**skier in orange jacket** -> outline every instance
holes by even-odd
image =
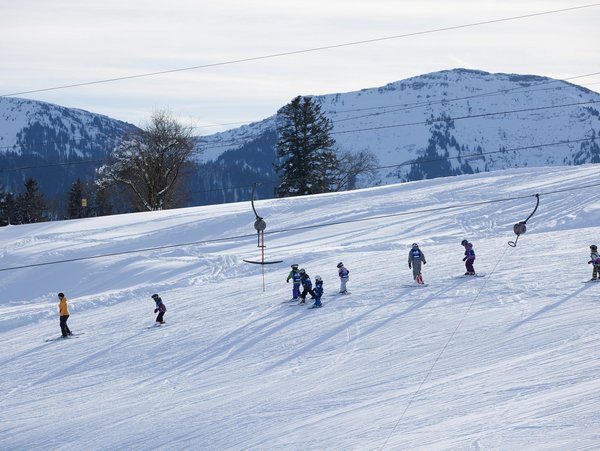
[[[60,326],[63,339],[68,336],[72,335],[72,333],[67,325],[67,321],[69,317],[68,300],[62,292],[58,294],[59,302],[59,306]]]

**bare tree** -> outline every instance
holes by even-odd
[[[132,133],[112,152],[110,164],[105,165],[98,169],[99,179],[97,183],[101,186],[120,185],[128,187],[133,194],[139,209],[144,210],[159,210],[176,207],[181,202],[183,185],[181,181],[182,170],[188,162],[194,146],[194,141],[191,127],[182,125],[174,119],[165,111],[154,112],[146,125]]]
[[[338,164],[335,171],[333,187],[335,185],[335,191],[353,190],[356,186],[356,182],[359,176],[373,178],[376,174],[378,166],[378,159],[373,153],[366,151],[361,151],[357,153],[345,152],[338,156]]]

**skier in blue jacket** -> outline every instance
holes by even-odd
[[[301,274],[298,269],[298,264],[291,264],[291,270],[286,281],[288,284],[291,279],[293,284],[292,297],[292,301],[297,301],[300,297]]]
[[[300,303],[303,304],[306,302],[306,298],[307,294],[311,294],[311,299],[315,300],[316,295],[312,287],[312,282],[309,275],[306,272],[302,267],[299,271],[301,278],[301,284],[303,288],[303,291],[300,296],[301,300]]]
[[[408,254],[408,266],[410,270],[412,268],[414,280],[419,284],[424,284],[423,278],[421,272],[421,264],[426,264],[425,254],[420,250],[417,243],[413,243],[411,249]]]
[[[318,308],[322,306],[321,299],[322,296],[324,292],[323,283],[322,278],[318,275],[316,276],[315,277],[315,286],[314,291],[316,295],[314,304],[313,304],[312,308]]]

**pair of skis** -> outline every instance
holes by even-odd
[[[429,284],[424,282],[422,278],[422,276],[418,276],[415,283],[411,284],[403,284],[402,287],[408,288],[425,287],[429,286]],[[486,277],[486,273],[477,273],[475,274],[465,274],[457,276],[455,277],[460,279],[465,278],[477,278]],[[419,277],[421,282],[418,281]]]
[[[282,304],[288,304],[291,306],[289,307],[308,305],[310,305],[305,302],[298,302],[298,299],[289,299],[291,300],[283,301]],[[311,304],[313,305],[308,306],[307,309],[321,308],[323,304],[319,305]]]
[[[85,334],[85,332],[80,332],[82,333],[72,333],[72,334],[65,337],[62,336],[50,338],[43,340],[46,342],[52,342],[56,341],[65,340],[76,338],[79,338],[80,336]]]
[[[290,304],[290,307],[299,306],[300,306],[309,305],[304,302],[297,302],[299,303]],[[311,304],[313,305],[308,306],[307,309],[321,308],[323,304],[319,305]]]

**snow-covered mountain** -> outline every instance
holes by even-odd
[[[114,147],[120,138],[134,126],[106,116],[44,102],[14,98],[0,97],[0,169],[0,188],[17,192],[22,190],[22,182],[28,177],[32,176],[38,181],[44,193],[51,196],[67,193],[73,181],[79,177],[83,180],[93,177],[94,170]],[[25,170],[11,170],[20,167],[30,168]],[[85,161],[92,161],[92,164],[80,164]],[[63,163],[79,163],[72,166]],[[55,166],[56,162],[64,165]],[[34,166],[42,166],[33,170]]]
[[[341,94],[317,96],[323,111],[333,122],[334,128],[332,132],[339,149],[353,152],[369,151],[377,156],[382,167],[378,178],[380,183],[385,183],[495,170],[513,167],[568,165],[600,162],[600,94],[573,84],[544,77],[512,74],[492,74],[480,71],[456,69],[428,74],[392,83],[382,87]],[[255,156],[268,154],[271,162],[275,159],[276,115],[259,122],[225,132],[201,138],[205,161],[219,161],[224,169],[233,164],[255,170],[260,178],[271,177],[271,186],[275,177],[270,166],[255,167],[252,161]]]
[[[264,285],[260,267],[242,261],[260,259],[249,202],[7,227],[0,234],[0,450],[307,450],[596,450],[600,441],[600,282],[582,283],[591,277],[590,244],[600,244],[600,200],[598,164],[574,167],[523,168],[413,182],[340,193],[256,201],[256,210],[267,220],[266,260],[284,262],[266,267]],[[312,310],[286,303],[292,288],[285,282],[291,263],[299,263],[313,278],[319,274],[325,282],[324,308]],[[422,273],[429,286],[415,287],[407,263],[408,250],[416,240],[428,259]],[[63,291],[70,300],[70,327],[78,338],[44,342],[59,335],[57,292]],[[474,268],[486,278],[458,278],[464,270],[462,239],[473,241],[477,257]],[[152,293],[159,293],[167,306],[166,327],[154,327]],[[512,225],[525,219],[535,207],[535,194],[540,194],[540,205],[514,249],[506,243],[515,239]],[[338,296],[337,262],[343,261],[350,271],[349,296]]]
[[[317,96],[323,111],[334,123],[332,134],[340,151],[368,151],[377,156],[381,169],[374,180],[358,180],[358,187],[459,174],[529,166],[575,165],[600,162],[600,94],[570,83],[537,76],[510,74],[492,74],[480,71],[456,69],[428,74],[356,92]],[[102,116],[49,104],[18,99],[0,98],[0,167],[36,166],[61,161],[104,159],[117,140],[131,125]],[[259,198],[272,198],[277,178],[273,170],[277,137],[275,114],[265,120],[217,134],[200,137],[198,141],[201,165],[195,177],[190,177],[191,205],[198,205],[250,199],[251,184],[259,182]],[[63,191],[63,198],[76,176],[91,177],[96,164],[1,172],[0,183],[13,190],[21,188],[26,175],[40,179],[43,190]]]

